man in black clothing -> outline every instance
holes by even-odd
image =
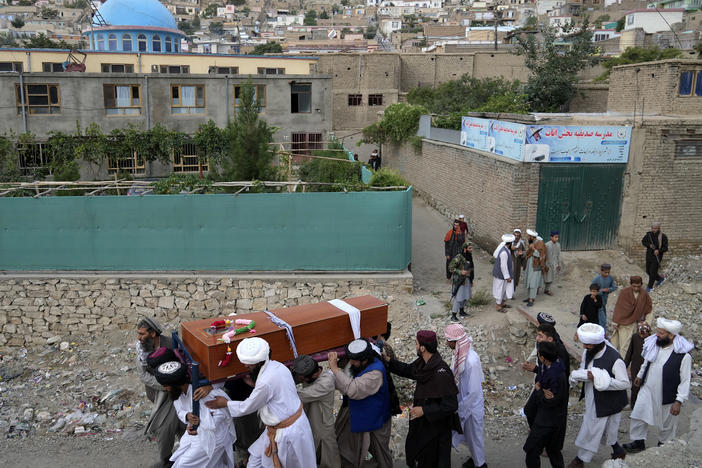
[[[645,266],[649,279],[646,289],[649,293],[654,286],[659,286],[664,281],[664,277],[658,273],[663,258],[663,254],[668,251],[668,240],[666,235],[660,231],[661,226],[659,222],[654,222],[651,226],[651,231],[647,232],[642,240],[642,244],[646,249],[646,262]]]
[[[410,412],[410,420],[405,449],[408,466],[412,468],[450,468],[452,429],[456,429],[458,403],[457,396],[458,392],[452,371],[437,352],[438,344],[435,332],[421,329],[416,336],[416,349],[418,358],[410,364],[403,363],[384,354],[385,361],[389,362],[389,368],[392,373],[417,381],[414,396],[413,406]]]
[[[541,453],[545,449],[553,468],[564,468],[564,461],[562,451],[567,422],[568,390],[567,378],[563,365],[558,357],[555,343],[543,341],[538,344],[538,354],[543,370],[539,379],[535,384],[535,392],[536,410],[534,419],[530,424],[530,432],[523,449],[526,453],[526,468],[537,468],[541,466],[540,459]]]

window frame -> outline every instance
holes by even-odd
[[[323,135],[321,132],[317,133],[303,132],[292,132],[290,137],[291,145],[291,153],[295,162],[298,162],[303,160],[307,160],[307,158],[301,158],[300,155],[311,155],[311,151],[321,149],[323,149]],[[309,138],[313,136],[315,138]]]
[[[684,138],[675,140],[674,151],[674,159],[679,161],[698,160],[702,159],[702,138]],[[689,155],[683,154],[682,146],[684,145],[697,146],[697,154],[693,155]]]
[[[206,113],[206,86],[203,84],[170,84],[170,93],[171,115],[202,115]],[[195,87],[195,106],[190,106],[182,105],[182,87]],[[197,105],[197,91],[199,87],[202,91],[202,99],[203,103],[201,106]],[[173,105],[173,90],[178,88],[178,96],[179,104]],[[174,112],[174,109],[188,109],[188,112]],[[193,109],[203,109],[202,112],[193,111]]]
[[[267,105],[267,85],[263,84],[252,84],[255,89],[255,95],[259,105],[259,113],[262,114],[266,113]],[[242,88],[245,85],[243,84],[234,84],[233,101],[234,99],[234,111],[238,113],[238,108],[242,106],[237,103],[237,90]],[[261,100],[261,93],[263,98]],[[262,90],[262,94],[260,91],[258,90]]]
[[[134,68],[133,64],[123,64],[101,63],[101,73],[134,73]],[[112,67],[122,67],[125,69],[122,71],[115,71]]]
[[[5,64],[9,65],[11,69],[4,72],[14,72],[21,73],[23,70],[23,63],[21,62],[9,61],[2,61],[4,62],[0,62],[0,64]]]
[[[156,34],[152,36],[151,41],[151,46],[152,52],[162,52],[162,44],[160,36]],[[158,44],[158,48],[156,47]]]
[[[267,67],[257,67],[257,74],[260,75],[285,75],[285,68]]]
[[[107,40],[108,51],[118,51],[118,39],[116,34],[112,33],[108,35]]]
[[[97,38],[96,47],[98,51],[105,51],[105,38],[103,34],[97,34]]]
[[[171,160],[172,164],[172,172],[177,173],[198,173],[202,172],[204,173],[209,171],[209,160],[202,163],[197,155],[195,143],[190,142],[182,145],[180,151],[173,151]],[[195,164],[192,163],[192,158],[195,158]],[[187,150],[184,148],[188,148],[188,154],[184,154]],[[189,158],[189,162],[185,160]]]
[[[111,117],[115,116],[120,117],[126,116],[127,117],[140,116],[142,113],[142,100],[141,85],[133,83],[127,84],[114,84],[103,84],[103,98],[106,116]],[[116,89],[118,87],[130,87],[130,106],[117,106],[116,99],[117,94]],[[106,89],[112,88],[113,98],[115,102],[114,106],[108,108]],[[138,91],[138,105],[133,105],[134,97],[134,91],[135,87]],[[138,109],[138,112],[134,113],[125,112],[129,109]],[[117,110],[121,110],[122,112],[109,113],[107,109]]]
[[[347,104],[349,107],[353,107],[362,106],[363,104],[363,95],[361,94],[348,94],[347,99]]]
[[[311,114],[313,110],[312,95],[312,82],[307,82],[299,83],[295,82],[290,85],[291,106],[290,111],[293,114]],[[294,100],[293,95],[309,95],[309,110],[305,111],[300,111],[300,100],[298,96],[297,100],[297,110],[294,110],[293,106]],[[297,86],[304,86],[308,87],[308,91],[293,91],[293,88]]]
[[[51,174],[51,165],[52,159],[47,143],[43,142],[34,142],[36,143],[18,144],[17,148],[18,160],[17,162],[19,171],[23,175],[34,175],[38,173],[46,171],[46,174]],[[27,153],[32,152],[30,156],[33,162],[39,161],[39,165],[27,164]]]
[[[164,52],[169,53],[173,52],[172,51],[172,40],[170,36],[166,36],[164,40]]]
[[[163,65],[158,65],[159,69],[159,73],[164,74],[189,74],[189,65],[167,65],[161,64]],[[170,70],[172,69],[176,69],[180,70],[176,72]]]
[[[26,112],[31,115],[61,115],[62,111],[62,107],[60,87],[59,83],[28,83],[24,82],[24,96]],[[22,108],[19,82],[15,84],[16,98],[16,105],[18,114],[22,114]],[[29,99],[30,96],[47,96],[47,105],[37,104],[30,104]],[[36,93],[30,94],[28,88],[31,86],[46,86],[46,94],[40,94]],[[57,104],[51,104],[51,87],[56,88]],[[47,108],[48,112],[44,113],[32,112],[32,109],[38,109],[41,108]],[[57,112],[52,112],[53,108],[57,109]]]
[[[383,94],[368,94],[368,106],[382,106],[384,105],[384,101]]]
[[[122,51],[126,51],[131,52],[133,48],[133,43],[132,36],[127,33],[123,33],[121,37],[122,47]],[[128,47],[125,47],[126,44],[128,44]]]
[[[147,36],[143,34],[139,34],[137,37],[137,51],[140,52],[144,52],[148,51],[148,40]]]
[[[107,164],[108,174],[112,175],[122,171],[128,172],[129,174],[136,175],[146,175],[146,159],[138,155],[136,151],[130,151],[131,155],[114,158],[110,156],[107,156]],[[124,162],[128,162],[130,164],[124,164]]]
[[[42,72],[47,73],[55,73],[64,72],[63,63],[57,62],[42,62]],[[48,66],[52,69],[48,70],[47,71],[47,66]]]

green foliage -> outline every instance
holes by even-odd
[[[543,28],[540,35],[519,33],[515,36],[517,41],[515,53],[524,56],[525,63],[531,74],[525,88],[531,110],[539,112],[548,112],[560,110],[566,105],[575,93],[578,72],[597,63],[598,59],[595,55],[595,44],[591,41],[592,33],[589,29],[589,24],[587,17],[578,30],[559,39],[554,28]]]
[[[363,129],[363,142],[368,143],[381,144],[387,142],[398,144],[407,141],[410,137],[415,136],[418,128],[420,116],[428,112],[424,106],[411,104],[397,103],[387,107],[381,120]]]
[[[373,25],[370,26],[369,25],[363,35],[365,39],[373,39],[376,37],[377,33],[377,26]]]
[[[0,136],[0,182],[10,182],[19,180],[20,176],[18,154],[15,147],[10,139],[4,136]]]
[[[189,21],[183,20],[178,23],[178,29],[182,31],[187,35],[193,35],[195,31],[195,30],[192,25]]]
[[[538,24],[538,17],[536,16],[529,16],[526,21],[523,27],[523,29],[528,30],[532,30],[537,28]]]
[[[621,32],[624,29],[625,25],[625,21],[626,17],[624,16],[617,20],[616,30],[617,32]]]
[[[203,18],[211,18],[216,16],[217,14],[217,8],[222,7],[222,4],[210,3],[205,9],[202,13]]]
[[[342,6],[348,7],[351,3],[351,1],[349,0],[341,0],[340,2]]]
[[[241,6],[246,4],[246,0],[227,0],[225,4],[237,6]]]
[[[8,33],[0,33],[0,47],[16,47],[19,45],[18,44],[12,36]]]
[[[21,29],[25,24],[25,22],[23,18],[18,16],[19,17],[14,18],[11,22],[12,27],[17,29]]]
[[[315,10],[308,10],[304,16],[303,25],[308,26],[312,26],[317,25],[317,14]]]
[[[332,5],[331,10],[333,14],[337,14],[341,12],[341,7],[337,4],[336,3]]]
[[[374,172],[370,181],[369,185],[373,187],[396,187],[400,186],[405,187],[409,187],[410,183],[401,176],[397,170],[386,168],[380,168],[379,170]]]
[[[199,189],[196,193],[211,193],[213,189],[212,185],[213,181],[208,177],[201,178],[194,174],[172,174],[168,177],[160,180],[153,186],[153,194],[177,194],[183,192],[190,192]]]
[[[200,17],[196,15],[193,20],[192,22],[192,26],[195,31],[197,31],[199,30],[201,26],[201,22]]]
[[[209,31],[213,34],[222,35],[224,32],[224,26],[222,22],[211,22],[209,25]]]
[[[19,6],[30,6],[34,5],[35,1],[31,0],[19,0],[18,5]]]
[[[490,291],[481,289],[482,290],[476,290],[473,294],[471,298],[467,301],[467,305],[473,307],[487,305],[492,303],[493,297]]]
[[[228,145],[227,154],[222,163],[222,175],[224,179],[229,181],[252,180],[268,180],[276,175],[271,163],[276,153],[271,144],[275,130],[259,117],[260,106],[254,95],[254,88],[250,79],[242,86],[241,97],[241,103],[235,118],[227,127],[226,136]]]
[[[328,12],[327,14],[326,10],[322,10],[320,14],[319,15],[319,19],[328,19],[330,18]]]
[[[680,57],[683,54],[681,50],[674,48],[661,49],[656,46],[650,46],[646,47],[629,47],[618,57],[608,58],[602,63],[606,71],[596,79],[598,80],[604,80],[608,79],[611,69],[616,66],[654,61]]]
[[[361,176],[361,163],[349,161],[348,157],[341,144],[337,143],[330,143],[327,150],[316,150],[312,152],[312,156],[318,156],[332,159],[316,159],[312,158],[300,167],[299,174],[301,180],[307,182],[322,182],[336,184],[330,185],[310,186],[306,187],[306,191],[342,191],[345,189],[359,190],[363,187]]]
[[[508,90],[505,94],[491,96],[486,103],[476,109],[477,112],[498,113],[504,113],[525,114],[529,113],[529,105],[527,101],[527,95],[523,93],[518,93],[512,90]]]
[[[88,7],[88,1],[86,0],[74,0],[76,1],[64,3],[64,7],[67,8],[76,9],[80,9],[82,10]]]
[[[212,119],[205,123],[201,124],[191,140],[195,145],[199,161],[203,163],[209,160],[211,168],[214,165],[219,166],[227,153],[227,138],[224,130],[218,127]]]
[[[248,55],[263,55],[267,53],[282,53],[283,51],[282,45],[276,41],[268,42],[262,44],[257,44],[254,48]]]
[[[606,14],[598,16],[594,21],[593,24],[595,28],[601,28],[603,23],[610,21],[610,15]]]
[[[59,13],[58,10],[47,7],[42,7],[40,11],[40,16],[44,19],[53,19],[57,18]]]
[[[351,28],[345,27],[341,30],[341,35],[340,33],[341,39],[343,39],[345,38],[347,34],[351,34],[352,32]]]
[[[448,129],[459,130],[461,129],[462,117],[464,113],[462,112],[450,112],[452,113],[438,115],[432,118],[432,125],[435,127]]]
[[[71,49],[71,45],[63,40],[57,41],[53,41],[43,33],[41,33],[36,36],[23,40],[23,46],[31,49],[35,48],[56,49]]]

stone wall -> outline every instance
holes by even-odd
[[[3,277],[0,281],[0,348],[44,344],[49,338],[59,335],[63,337],[121,329],[132,329],[143,315],[153,316],[164,322],[182,321],[227,315],[233,312],[242,313],[306,304],[332,299],[372,294],[378,296],[412,292],[412,275],[407,272],[401,274],[375,275],[348,275],[264,276],[260,277],[238,276],[172,276],[164,277],[89,275],[74,275],[58,278],[26,277]]]
[[[383,165],[396,169],[413,184],[414,190],[441,212],[450,217],[465,214],[475,242],[490,250],[497,245],[502,234],[511,232],[517,226],[523,230],[536,224],[539,183],[539,164],[527,164],[453,144],[424,139],[421,153],[417,153],[410,145],[383,147]]]
[[[583,84],[577,85],[575,94],[569,103],[569,112],[586,113],[607,113],[609,86],[606,84]]]

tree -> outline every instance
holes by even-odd
[[[233,181],[244,180],[266,180],[274,176],[275,172],[271,164],[275,154],[272,144],[274,129],[259,117],[260,106],[256,98],[254,88],[249,79],[243,86],[241,92],[241,103],[234,119],[227,127],[226,134],[227,144],[227,152],[222,162],[223,169],[222,174],[225,180]]]
[[[342,6],[348,7],[351,3],[350,0],[341,0],[340,2]]]
[[[34,1],[30,0],[19,0],[18,5],[19,6],[30,6],[34,5]]]
[[[591,41],[592,33],[589,29],[589,23],[586,18],[580,29],[559,39],[554,28],[544,28],[541,32],[541,39],[534,34],[519,33],[515,36],[517,41],[515,53],[524,56],[526,65],[530,72],[525,89],[531,109],[537,112],[550,112],[560,110],[569,102],[576,90],[577,74],[586,67],[594,65],[599,60],[595,55],[595,44]]]
[[[47,7],[42,7],[40,11],[40,16],[44,19],[53,19],[57,18],[59,13],[58,10]]]
[[[312,26],[317,25],[317,14],[315,10],[309,10],[305,15],[303,22],[303,25],[308,26]]]
[[[251,11],[251,9],[247,6],[245,6],[241,11],[244,16],[244,17],[248,17]]]
[[[329,16],[326,10],[322,10],[322,11],[319,16],[319,19],[329,19]]]
[[[369,25],[363,35],[365,39],[374,39],[377,33],[377,26],[373,25],[370,26]]]
[[[607,14],[606,14],[598,16],[594,21],[593,24],[595,28],[601,28],[604,22],[606,22],[610,20],[610,16]]]
[[[682,53],[681,49],[673,48],[661,49],[656,46],[651,46],[647,47],[627,47],[625,51],[618,57],[604,59],[603,65],[606,70],[603,74],[598,77],[597,80],[605,80],[608,78],[612,68],[616,66],[630,64],[662,60],[680,57]]]
[[[20,176],[18,155],[14,145],[10,139],[4,136],[0,136],[0,182],[18,181]]]
[[[627,17],[621,17],[621,18],[617,20],[616,30],[617,32],[621,32],[624,29],[625,25],[625,18]]]
[[[25,24],[25,22],[23,18],[18,16],[11,21],[12,28],[13,27],[17,29],[21,29]]]
[[[346,27],[344,27],[341,32],[341,39],[343,39],[345,38],[347,34],[351,34],[352,32],[350,28]]]
[[[333,14],[337,14],[341,12],[341,7],[337,4],[336,3],[332,5],[331,10]]]
[[[213,34],[221,35],[225,32],[223,28],[224,26],[222,22],[211,22],[209,25],[209,31]]]
[[[407,98],[409,103],[426,107],[432,114],[444,114],[457,113],[462,114],[475,111],[484,106],[492,99],[506,95],[516,96],[522,94],[522,84],[517,81],[509,81],[502,78],[475,78],[466,74],[455,80],[451,80],[433,87],[425,86],[414,88],[409,91]],[[509,112],[507,109],[501,112]]]
[[[193,20],[192,23],[192,28],[196,31],[200,30],[201,26],[201,22],[200,17],[196,15]]]
[[[283,51],[282,45],[278,42],[268,42],[264,44],[257,44],[254,48],[248,55],[264,55],[267,53],[282,53]]]
[[[24,47],[29,48],[41,48],[64,49],[71,49],[71,45],[64,40],[58,41],[54,41],[47,37],[44,33],[41,33],[36,36],[23,40]]]
[[[239,6],[246,4],[246,0],[227,0],[226,3],[226,4],[230,5]]]
[[[203,18],[211,18],[216,16],[217,14],[217,8],[222,7],[222,5],[214,3],[210,3],[205,9],[202,14]]]
[[[14,38],[8,33],[0,33],[0,47],[17,47],[18,45]]]
[[[178,29],[182,31],[187,35],[193,35],[194,33],[194,29],[191,23],[185,20],[178,22]]]

